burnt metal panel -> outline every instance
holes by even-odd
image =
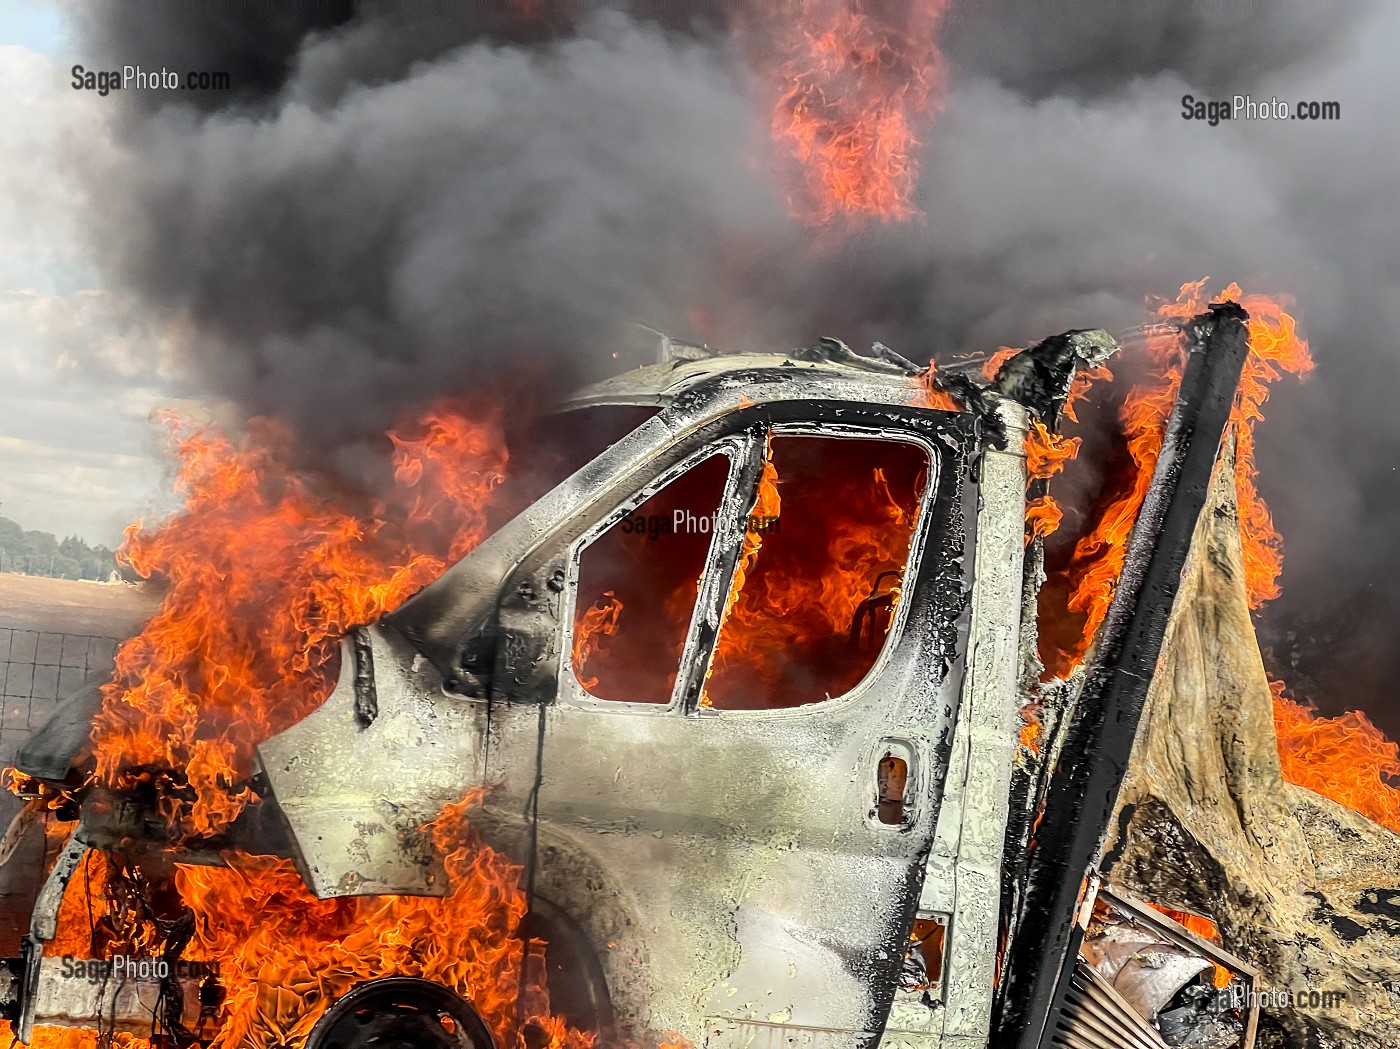
[[[936,994],[898,992],[884,1045],[926,1045],[916,1036],[937,1037],[947,1047],[985,1046],[990,1028],[1001,913],[999,891],[1010,780],[1018,737],[1017,700],[1026,475],[1024,445],[1025,413],[1019,406],[1002,400],[999,404],[1007,450],[984,449],[979,457],[973,598],[962,693],[945,791],[921,893],[920,912],[949,914],[942,986]]]
[[[803,1032],[848,1047],[878,1042],[894,994],[940,800],[958,695],[968,579],[962,501],[974,435],[970,416],[856,402],[788,402],[741,406],[722,430],[694,436],[710,443],[760,424],[789,424],[923,442],[935,456],[902,627],[868,679],[848,696],[792,710],[728,712],[696,709],[693,701],[660,709],[596,703],[576,693],[568,666],[572,546],[646,494],[645,484],[569,523],[522,563],[503,589],[487,777],[503,785],[488,797],[477,823],[501,842],[512,822],[530,883],[548,889],[552,903],[583,915],[618,892],[635,932],[602,957],[619,1019],[633,1029],[676,1030],[700,1044],[745,1044],[760,1031]],[[871,815],[879,747],[898,742],[912,758],[908,824],[884,826]],[[612,874],[605,885],[558,876],[558,866],[585,861]],[[732,556],[710,565],[714,571],[732,572]],[[724,1018],[719,1029],[705,1029],[705,1016]],[[728,586],[722,579],[714,596],[720,604]],[[683,666],[681,682],[699,680]],[[562,595],[548,584],[562,578]]]
[[[1189,353],[1176,404],[1169,419],[1152,483],[1129,541],[1127,559],[1082,687],[1055,772],[1051,778],[1028,865],[1023,919],[1008,948],[1002,998],[1002,1024],[996,1045],[1038,1049],[1060,1014],[1070,988],[1079,937],[1075,921],[1087,875],[1097,861],[1126,768],[1196,524],[1204,503],[1249,346],[1245,311],[1234,303],[1216,304],[1185,327]]]
[[[265,775],[292,831],[303,871],[318,896],[442,892],[443,885],[421,825],[468,787],[494,786],[471,820],[485,839],[522,862],[531,903],[573,916],[601,963],[617,1019],[633,1029],[681,1030],[700,1042],[707,1014],[743,1024],[836,1029],[842,1045],[878,1041],[898,978],[937,812],[959,699],[971,580],[964,500],[977,498],[968,466],[981,437],[977,415],[917,408],[921,390],[912,382],[805,367],[734,369],[676,391],[667,407],[524,512],[395,614],[348,642],[340,682],[324,706],[259,748]],[[694,455],[722,445],[734,449],[737,478],[754,479],[761,433],[768,425],[877,435],[924,444],[934,460],[899,631],[866,683],[815,711],[712,712],[694,704],[703,666],[682,674],[683,699],[664,709],[602,709],[565,690],[570,549]],[[912,758],[906,823],[887,827],[873,817],[876,746],[894,742]],[[720,578],[700,605],[688,658],[702,657],[728,585]],[[1004,526],[1017,544],[1021,533],[1020,482]],[[734,556],[710,562],[728,576]],[[837,877],[856,891],[834,892]]]

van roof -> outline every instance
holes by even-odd
[[[639,367],[582,388],[567,397],[559,406],[562,410],[610,404],[667,405],[679,395],[705,381],[728,374],[750,371],[764,371],[764,381],[780,380],[786,371],[794,378],[812,378],[814,370],[834,378],[858,378],[867,383],[873,381],[906,391],[922,370],[906,361],[858,355],[836,340],[824,340],[814,346],[785,353],[714,353],[680,343],[677,355],[656,364]]]

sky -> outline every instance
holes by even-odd
[[[71,89],[68,71],[73,63],[69,21],[61,7],[35,0],[0,0],[0,96],[6,100],[0,146],[0,513],[26,527],[115,547],[127,523],[168,510],[158,432],[148,418],[155,407],[179,402],[164,336],[90,270],[77,216],[82,188],[74,182],[67,158],[108,148],[103,109],[110,99]]]

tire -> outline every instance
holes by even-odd
[[[433,981],[408,977],[389,977],[360,984],[334,1003],[314,1026],[305,1049],[496,1049],[493,1037],[472,1005],[450,989]]]

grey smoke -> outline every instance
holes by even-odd
[[[99,171],[93,226],[99,259],[113,279],[198,332],[186,367],[193,386],[292,421],[312,448],[344,449],[391,422],[405,406],[527,368],[563,383],[608,367],[622,321],[636,320],[727,346],[800,345],[828,333],[857,345],[879,338],[910,358],[1033,340],[1064,328],[1127,325],[1141,320],[1145,297],[1204,275],[1295,296],[1320,367],[1310,385],[1280,384],[1261,434],[1262,485],[1289,545],[1284,598],[1264,616],[1265,635],[1285,665],[1294,639],[1304,646],[1290,677],[1331,708],[1360,704],[1400,736],[1400,711],[1387,684],[1400,678],[1400,653],[1386,626],[1400,618],[1400,493],[1397,483],[1400,301],[1400,141],[1393,109],[1400,83],[1387,49],[1400,29],[1400,13],[1377,2],[1264,3],[981,0],[954,8],[943,36],[951,74],[942,112],[924,134],[921,224],[870,228],[836,242],[792,223],[765,158],[766,118],[718,3],[610,9],[552,6],[544,23],[520,24],[506,3],[132,4],[111,0],[83,7],[91,62],[231,70],[238,90],[227,94],[122,95],[122,159]],[[1180,97],[1339,100],[1341,122],[1207,125],[1181,119]]]

